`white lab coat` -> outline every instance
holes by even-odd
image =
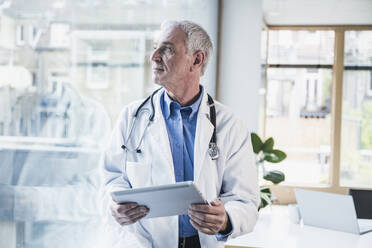
[[[165,121],[161,112],[160,97],[164,89],[162,89],[154,96],[155,114],[154,120],[148,127],[144,135],[141,147],[142,153],[125,151],[120,147],[124,144],[128,147],[132,148],[136,147],[146,125],[151,107],[150,101],[145,104],[137,121],[130,140],[127,139],[135,112],[142,101],[136,102],[124,108],[114,129],[111,138],[104,155],[102,171],[104,185],[103,190],[103,211],[107,218],[107,224],[119,231],[133,234],[137,238],[139,247],[169,248],[178,247],[178,216],[144,219],[132,225],[121,227],[115,221],[111,215],[108,206],[111,200],[110,192],[123,189],[175,183],[174,170],[171,151]],[[213,133],[213,126],[209,118],[209,108],[207,102],[207,94],[204,93],[198,114],[194,146],[194,180],[203,195],[210,201],[218,197],[224,202],[225,208],[229,215],[233,228],[233,233],[228,237],[231,238],[252,231],[258,216],[259,193],[257,173],[249,133],[242,122],[235,117],[229,109],[215,101],[216,112],[217,142],[220,152],[218,160],[211,160],[208,151],[209,142]],[[207,235],[199,232],[201,247],[223,247],[223,242],[218,242],[215,235]],[[119,235],[111,242],[111,247],[126,247],[126,240]],[[111,234],[112,239],[116,236]]]

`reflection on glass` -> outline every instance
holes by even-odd
[[[371,165],[372,157],[372,71],[345,71],[344,75],[343,90],[342,121],[341,162],[341,174],[340,176],[341,184],[346,186],[372,186],[372,169]]]
[[[332,31],[304,31],[282,30],[269,30],[269,56],[268,63],[271,64],[333,64],[334,32]]]
[[[218,2],[211,0],[198,1],[198,10],[194,8],[195,0],[168,1],[115,1],[93,0],[38,0],[32,1],[12,0],[10,5],[0,11],[0,223],[0,233],[9,233],[5,240],[0,241],[1,248],[97,247],[102,236],[101,221],[97,204],[97,198],[99,182],[98,167],[105,140],[121,110],[127,103],[148,96],[156,86],[152,83],[150,59],[153,35],[164,19],[190,19],[214,29]],[[133,240],[127,237],[128,247],[132,247]]]
[[[88,31],[76,30],[71,33],[73,46],[71,52],[72,64],[71,77],[77,87],[87,95],[100,101],[105,105],[113,123],[124,105],[133,101],[144,97],[156,87],[152,82],[151,75],[151,64],[146,62],[149,58],[152,51],[151,43],[154,36],[154,32],[125,31],[103,30]]]
[[[278,148],[286,152],[289,157],[278,165],[266,164],[273,170],[277,165],[286,175],[286,183],[325,184],[329,182],[328,170],[330,161],[330,130],[331,110],[330,106],[331,102],[331,82],[332,74],[331,70],[321,69],[268,69],[268,81],[266,115],[266,137],[273,137]]]
[[[372,31],[345,31],[345,45],[344,62],[346,66],[372,66]]]

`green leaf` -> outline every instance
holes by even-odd
[[[267,139],[264,144],[263,143],[261,150],[262,148],[263,152],[271,152],[273,150],[274,142],[273,138],[271,137]]]
[[[271,203],[271,199],[270,198],[271,194],[263,193],[261,193],[261,198],[268,203]]]
[[[268,186],[263,186],[260,188],[260,192],[265,193],[270,193],[271,195],[270,187]]]
[[[263,208],[265,207],[271,203],[271,194],[269,186],[263,186],[261,187],[260,188],[260,196],[261,200],[260,202],[259,209]]]
[[[261,147],[263,146],[263,142],[262,141],[256,133],[251,133],[251,140],[253,148],[254,153],[257,154],[261,151]]]
[[[285,176],[283,172],[276,170],[272,170],[274,171],[269,171],[263,178],[266,180],[270,181],[275,184],[279,184],[281,182],[285,180]]]
[[[270,152],[264,153],[264,160],[265,160],[272,163],[278,163],[285,159],[287,155],[282,151],[278,150],[273,150]]]
[[[271,198],[270,200],[271,194],[270,192],[270,194],[266,193],[262,193],[262,191],[260,196],[261,200],[261,203],[260,201],[259,209],[263,208],[270,204],[271,202]]]
[[[259,210],[267,206],[268,205],[270,205],[265,201],[263,201],[262,198],[259,206],[258,209]]]

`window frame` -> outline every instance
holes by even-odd
[[[332,67],[331,118],[331,150],[329,174],[330,176],[330,183],[327,185],[305,185],[297,184],[275,185],[269,187],[278,200],[277,204],[284,204],[295,203],[296,201],[293,189],[296,188],[308,189],[326,192],[344,194],[348,194],[350,187],[340,185],[340,162],[341,138],[342,104],[343,77],[345,68],[344,63],[345,31],[372,31],[372,25],[353,25],[331,26],[306,26],[300,25],[278,26],[268,25],[266,24],[262,29],[266,31],[274,30],[309,31],[322,31],[327,30],[335,32],[334,49],[334,59]],[[266,71],[264,72],[267,76],[267,68],[277,68],[279,65],[272,65],[268,64],[269,49],[267,49],[266,60],[266,65],[262,68]],[[283,65],[282,68],[291,68],[307,66],[319,68],[319,65]],[[265,138],[266,126],[266,111],[264,111],[262,132],[261,135]],[[368,189],[372,190],[372,186],[370,187],[353,187],[351,188],[364,189]],[[266,94],[265,92],[264,101],[264,108],[266,109],[267,103]],[[265,79],[265,86],[267,89],[268,80],[266,75]],[[268,33],[266,46],[268,47],[269,37]],[[320,65],[320,67],[330,67],[327,65]]]

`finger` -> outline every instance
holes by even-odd
[[[147,215],[147,213],[144,214],[142,213],[136,216],[132,216],[132,218],[124,217],[117,219],[117,222],[121,225],[127,225],[136,223],[137,221],[141,219]]]
[[[223,204],[220,199],[219,200],[218,198],[210,202],[212,206],[221,206]]]
[[[189,208],[190,210],[202,213],[205,213],[213,215],[220,215],[224,213],[224,207],[220,205],[221,206],[211,206],[204,204],[191,204]]]
[[[144,206],[138,206],[136,207],[131,209],[125,212],[124,215],[128,217],[131,216],[135,215],[139,213],[146,213],[148,212],[148,208]]]
[[[146,214],[150,211],[149,210],[146,206],[139,206],[139,207],[129,210],[125,213],[127,217],[132,218],[132,216],[135,216],[139,214]]]
[[[216,215],[220,213],[219,212],[218,209],[214,206],[210,206],[206,204],[191,204],[189,208],[190,209],[193,211],[204,213],[212,214]]]
[[[136,203],[131,202],[120,204],[115,203],[117,202],[112,201],[111,205],[110,203],[110,208],[112,212],[119,213],[124,212],[137,206],[139,205]]]
[[[189,216],[193,216],[192,217],[197,219],[203,222],[214,224],[219,224],[223,224],[223,222],[221,223],[221,219],[218,215],[214,215],[202,213],[195,211],[193,211],[189,210],[188,212]]]
[[[199,223],[197,223],[191,219],[190,218],[190,222],[193,227],[198,230],[206,234],[213,235],[217,233],[212,230],[208,228],[203,227],[199,225],[197,224]]]
[[[137,207],[131,208],[129,210],[125,211],[118,211],[118,209],[114,207],[111,210],[112,215],[116,218],[121,218],[130,216],[134,214],[136,214],[140,212],[147,213],[148,211],[146,207],[144,206],[138,206],[136,203]]]
[[[132,221],[140,217],[143,217],[147,215],[147,212],[143,213],[145,212],[139,212],[130,216],[126,216],[118,218],[119,221]]]
[[[124,211],[124,213],[120,211],[117,211],[119,210],[115,207],[112,207],[114,208],[111,208],[111,212],[112,216],[116,217],[114,218],[119,218],[126,217],[126,213]]]
[[[134,202],[130,202],[126,203],[118,204],[118,212],[124,213],[125,212],[131,209],[138,207],[138,204]]]
[[[148,214],[144,214],[142,215],[141,215],[135,218],[131,219],[130,224],[136,223],[138,221],[146,216]]]
[[[220,225],[216,224],[205,222],[191,215],[190,214],[190,219],[199,225],[200,227],[207,228],[214,231],[219,230],[219,226]]]

